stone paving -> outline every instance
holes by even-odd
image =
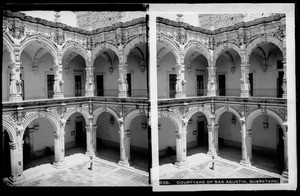
[[[99,158],[95,158],[93,166],[93,170],[89,170],[90,163],[89,158],[82,154],[76,154],[70,156],[68,160],[66,160],[67,164],[61,167],[63,168],[57,169],[53,168],[50,164],[46,165],[42,168],[31,168],[27,170],[29,171],[24,171],[24,175],[26,175],[26,179],[15,186],[149,186],[148,181],[148,175],[146,172],[130,167],[124,167],[112,162],[107,161]],[[31,177],[31,174],[37,173],[33,170],[38,170],[39,176]],[[72,162],[72,158],[77,159],[77,163]],[[45,172],[40,171],[44,170]],[[44,169],[48,168],[48,170]]]
[[[172,164],[164,164],[160,166],[160,179],[205,179],[228,178],[280,178],[280,183],[287,183],[288,179],[285,178],[279,174],[260,169],[253,166],[247,167],[240,164],[236,162],[224,159],[220,157],[216,158],[215,162],[215,166],[214,170],[211,169],[212,165],[211,158],[207,154],[199,153],[192,156],[188,157],[188,164],[182,168],[179,169]]]

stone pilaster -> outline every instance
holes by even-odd
[[[283,126],[283,139],[282,137],[284,144],[284,170],[282,174],[283,177],[288,178],[288,173],[289,169],[288,164],[288,136],[287,138],[288,125],[286,121]]]
[[[241,80],[240,78],[241,84],[241,97],[250,97],[250,93],[249,92],[250,88],[249,79],[249,63],[245,63],[241,64]]]
[[[86,72],[86,80],[85,91],[85,95],[86,97],[90,97],[94,96],[95,87],[94,80],[94,69],[90,64],[88,67],[87,65]]]
[[[20,61],[16,61],[12,63],[11,72],[11,76],[10,93],[10,101],[12,102],[16,102],[23,101],[22,96],[22,87],[21,72],[21,63]]]
[[[185,65],[183,64],[178,64],[174,67],[176,67],[177,76],[176,89],[176,93],[175,98],[185,98],[186,96],[186,88],[185,71]]]
[[[283,82],[282,86],[283,92],[282,98],[287,99],[287,69],[286,58],[284,58],[283,63],[283,72],[284,70]]]
[[[55,99],[59,99],[64,98],[63,88],[64,84],[64,82],[62,76],[62,65],[54,65],[55,80],[54,85],[54,93],[53,98]]]
[[[252,154],[252,130],[247,130],[246,123],[245,124],[245,119],[243,116],[241,120],[240,119],[242,130],[241,129],[241,134],[242,152],[242,159],[240,162],[240,164],[247,166],[251,166]]]
[[[119,86],[119,98],[126,98],[127,96],[128,87],[127,82],[127,64],[121,64],[117,67],[119,67],[119,80],[118,78]]]

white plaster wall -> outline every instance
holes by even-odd
[[[140,68],[139,67],[137,58],[132,55],[132,53],[130,53],[128,57],[127,64],[128,62],[127,72],[130,73],[131,73],[132,85],[132,97],[146,97],[147,95],[147,73],[146,68],[144,72],[141,72]]]
[[[193,148],[197,146],[198,145],[197,141],[198,127],[198,121],[204,121],[204,132],[207,133],[207,121],[205,115],[199,112],[196,112],[191,118],[191,123],[190,121],[187,127],[187,133],[186,137],[187,145],[187,149]],[[193,133],[195,130],[197,134],[195,135],[193,135]]]
[[[253,52],[252,53],[250,57],[250,73],[252,72],[253,74],[254,96],[261,97],[276,97],[277,95],[277,80],[276,82],[278,75],[277,64],[277,60],[281,60],[282,58],[282,53],[280,52],[276,54],[273,53],[275,52],[270,52],[270,46],[272,45],[264,45],[263,49],[267,53],[265,54],[269,54],[268,61],[268,68],[266,72],[263,72],[261,68],[260,58]]]
[[[106,59],[100,55],[95,59],[94,64],[95,80],[95,86],[96,84],[96,75],[100,75],[103,74],[104,90],[104,96],[110,96],[117,97],[118,95],[118,86],[119,70],[118,66],[119,62],[117,58],[116,57],[113,61],[113,65],[114,69],[112,74],[109,73],[109,65]],[[95,90],[96,92],[96,87]]]
[[[53,64],[54,64],[52,55],[49,53],[47,53],[40,58],[38,62],[38,69],[37,71],[33,71],[31,58],[25,53],[27,52],[23,52],[21,56],[21,61],[24,68],[24,76],[25,96],[25,100],[39,99],[43,99],[47,98],[47,80],[46,73],[52,73],[53,75],[53,71],[50,71],[50,68],[53,68]]]
[[[131,149],[134,150],[139,150],[145,152],[147,152],[148,146],[148,138],[147,129],[142,129],[141,124],[141,123],[145,121],[145,116],[140,115],[136,117],[131,121],[130,130],[130,139]]]
[[[207,66],[208,66],[206,58],[202,55],[200,55],[194,59],[191,63],[190,65],[191,69],[190,71],[187,71],[188,64],[186,62],[185,69],[185,78],[187,82],[186,85],[186,96],[189,97],[197,96],[197,75],[203,75],[203,79],[204,83],[203,88],[207,89]],[[204,95],[206,95],[208,91],[204,90]]]
[[[75,75],[74,70],[81,70],[83,71],[79,74],[78,75],[81,75],[82,79],[82,87],[83,91],[82,92],[82,96],[84,96],[85,92],[86,70],[85,72],[85,69],[86,67],[84,58],[79,55],[77,56],[69,62],[69,70],[67,73],[65,70],[66,65],[63,65],[63,71],[64,89],[64,97],[75,97]],[[76,74],[77,75],[77,71]]]
[[[169,98],[169,73],[176,74],[175,69],[176,62],[175,57],[172,52],[170,52],[164,56],[160,61],[160,67],[157,72],[158,88],[158,98]],[[171,69],[173,68],[174,70]]]
[[[43,118],[38,118],[31,122],[28,126],[29,128],[33,127],[38,124],[39,125],[39,129],[35,131],[31,140],[33,140],[33,151],[36,156],[40,156],[44,155],[45,149],[47,146],[51,148],[54,152],[54,128],[51,122],[46,118],[42,117]]]
[[[241,126],[238,119],[236,120],[236,124],[233,124],[231,121],[232,117],[232,113],[230,112],[224,112],[220,117],[219,121],[219,125],[218,134],[219,138],[223,138],[225,140],[225,144],[232,145],[239,148],[241,143],[241,135],[240,130],[241,132]]]
[[[76,135],[75,125],[75,121],[76,117],[80,117],[80,115],[83,119],[83,116],[79,113],[77,112],[73,114],[69,117],[69,123],[66,123],[65,130],[65,149],[68,149],[76,146],[75,137],[75,135],[73,135],[70,133],[74,130]]]
[[[252,130],[252,141],[253,149],[258,148],[258,150],[262,148],[262,150],[276,150],[277,144],[277,132],[276,125],[278,125],[277,121],[273,118],[270,116],[268,116],[268,119],[269,125],[268,129],[264,129],[263,126],[263,117],[264,116],[260,115],[253,121]]]
[[[224,55],[219,56],[216,62],[216,68],[217,66],[216,72],[217,72],[216,76],[217,82],[217,87],[219,90],[219,86],[218,75],[221,74],[225,74],[226,92],[226,96],[240,96],[241,91],[240,88],[241,71],[240,64],[241,62],[239,56],[238,58],[236,53],[233,57],[235,60],[235,72],[233,73],[232,74],[231,69],[232,63],[228,60],[229,59],[223,56]],[[219,95],[219,91],[218,90],[217,95]]]
[[[3,51],[2,60],[2,80],[1,78],[2,86],[2,101],[8,101],[9,99],[9,72],[7,68],[9,64],[10,59],[9,56],[9,52],[6,50]]]
[[[160,127],[158,138],[159,136],[159,146],[160,156],[164,155],[165,153],[166,148],[169,146],[176,150],[176,136],[175,131],[176,133],[176,127],[174,123],[169,119],[165,117],[157,119],[160,124],[161,122],[161,129]]]
[[[97,138],[101,138],[104,141],[108,141],[116,143],[119,143],[119,128],[117,120],[118,119],[114,119],[114,124],[110,124],[110,115],[108,112],[104,112],[99,115],[99,116],[96,123],[97,127]]]

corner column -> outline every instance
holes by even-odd
[[[188,125],[187,121],[182,122],[181,133],[179,132],[180,131],[176,132],[176,159],[175,166],[179,168],[181,168],[188,164],[186,160],[187,148],[186,137],[187,131],[187,125]]]
[[[249,92],[250,88],[249,79],[249,63],[242,63],[241,66],[241,80],[240,78],[241,84],[241,97],[250,97],[250,93]]]
[[[211,119],[211,125],[209,125],[207,126],[208,130],[208,150],[207,154],[210,155],[217,156],[218,154],[218,130],[219,126],[215,124],[215,116],[212,116]]]
[[[90,124],[90,125],[84,127],[86,128],[87,150],[85,154],[87,156],[96,156],[97,154],[96,138],[96,134],[97,126],[94,126]]]
[[[94,69],[90,64],[86,69],[85,67],[86,73],[86,80],[85,93],[85,97],[90,97],[94,96],[95,85],[94,82]]]
[[[119,64],[119,80],[118,78],[119,86],[119,98],[126,98],[127,96],[128,87],[127,82],[127,64],[123,63],[125,64]]]
[[[54,65],[55,78],[54,87],[54,93],[53,98],[55,99],[59,99],[64,98],[63,89],[64,82],[62,78],[62,65]]]
[[[216,96],[217,85],[216,82],[216,69],[215,65],[212,64],[211,63],[207,69],[208,69],[208,80],[207,87],[208,93],[207,91],[207,96]]]

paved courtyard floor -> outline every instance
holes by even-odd
[[[179,169],[172,164],[175,162],[175,156],[172,156],[161,158],[160,163],[160,167],[159,172],[160,179],[195,179],[236,178],[279,178],[281,183],[287,183],[288,179],[285,178],[279,173],[275,163],[272,164],[272,160],[268,160],[267,157],[261,157],[261,155],[257,154],[255,156],[257,163],[249,167],[241,165],[238,160],[238,155],[236,157],[232,154],[238,154],[239,151],[238,149],[224,148],[222,154],[216,158],[215,163],[215,167],[212,171],[212,166],[211,157],[205,153],[207,149],[201,149],[197,148],[195,149],[191,149],[188,154],[187,159],[188,164]],[[227,159],[229,155],[230,159]]]

